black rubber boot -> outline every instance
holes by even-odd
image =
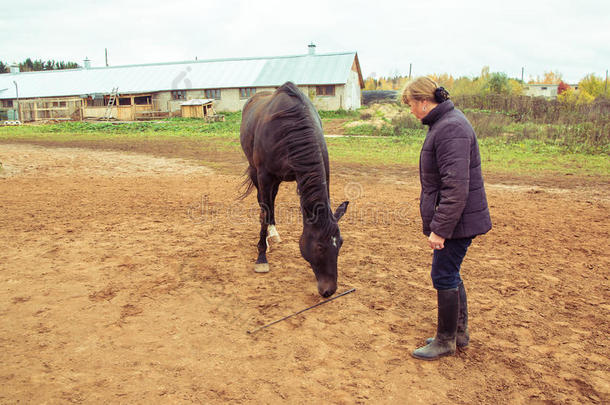
[[[459,347],[464,347],[468,346],[469,342],[468,315],[468,309],[466,291],[463,282],[458,286],[459,300],[458,321],[457,326],[456,345]]]
[[[463,282],[458,286],[459,296],[459,302],[457,330],[456,341],[456,346],[462,348],[467,347],[469,343],[468,316],[467,297],[465,288]],[[433,338],[426,339],[426,344],[430,344],[435,339]]]
[[[446,290],[437,290],[438,312],[438,323],[436,336],[431,343],[417,349],[412,353],[413,357],[424,360],[434,360],[440,357],[454,354],[456,349],[456,339],[458,315],[459,297],[459,292],[457,288]]]

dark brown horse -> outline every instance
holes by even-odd
[[[329,158],[319,115],[310,101],[293,83],[287,82],[274,92],[259,92],[244,105],[240,133],[241,144],[249,163],[246,182],[248,186],[244,196],[256,187],[258,200],[261,210],[261,226],[255,272],[269,272],[266,254],[269,240],[279,243],[279,235],[275,228],[274,205],[279,186],[282,181],[296,181],[303,218],[303,232],[300,239],[301,254],[310,264],[316,276],[319,294],[327,298],[337,290],[337,259],[342,243],[338,222],[347,209],[348,202],[343,202],[333,214],[331,209],[329,191]]]

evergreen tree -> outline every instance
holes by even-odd
[[[73,69],[81,67],[77,63],[73,62],[57,62],[53,60],[43,61],[42,59],[32,60],[31,58],[27,58],[26,60],[18,64],[21,72],[41,71],[48,70]],[[0,73],[10,73],[10,65],[0,61]]]

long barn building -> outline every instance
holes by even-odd
[[[83,68],[57,71],[27,72],[14,71],[0,75],[0,117],[30,121],[54,119],[73,119],[78,120],[108,116],[118,120],[131,120],[180,115],[181,104],[189,100],[198,99],[213,100],[214,109],[219,112],[240,110],[250,96],[259,91],[275,89],[287,81],[293,81],[311,100],[319,110],[356,109],[361,106],[361,91],[364,85],[357,52],[315,54],[315,46],[310,45],[308,54],[292,56],[237,58],[105,67],[92,67],[86,59]]]

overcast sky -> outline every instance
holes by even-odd
[[[602,77],[610,66],[610,0],[443,0],[425,1],[399,0],[336,0],[199,0],[195,1],[89,0],[19,0],[0,3],[0,62],[22,62],[25,58],[82,62],[86,56],[97,66],[104,66],[104,48],[108,48],[109,65],[117,65],[240,57],[293,55],[306,53],[309,42],[317,44],[316,53],[358,51],[363,76],[407,74],[412,63],[414,75],[449,73],[455,76],[477,76],[485,65],[492,71],[504,72],[511,77],[521,77],[521,68],[525,67],[525,79],[558,70],[569,83],[576,82],[590,72]]]

